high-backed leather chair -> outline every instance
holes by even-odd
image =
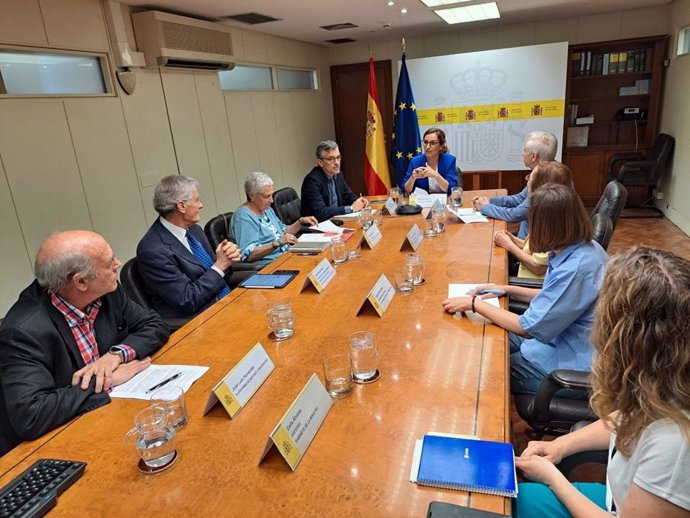
[[[204,226],[204,231],[214,251],[220,243],[225,239],[232,240],[230,224],[233,212],[227,212],[218,215],[210,219]],[[233,264],[233,271],[238,272],[257,271],[261,269],[261,266],[251,263],[238,262]],[[233,274],[230,283],[233,287],[247,277],[246,275],[240,276]]]
[[[601,197],[592,212],[592,217],[596,214],[605,214],[611,219],[613,232],[624,208],[628,194],[627,190],[621,183],[616,180],[612,180],[607,185]]]
[[[145,284],[140,275],[137,265],[136,257],[125,262],[120,271],[120,282],[127,296],[135,302],[148,309],[153,309],[148,295],[145,288]],[[163,319],[170,328],[171,332],[177,330],[192,318],[169,318]]]
[[[290,187],[286,187],[278,190],[273,193],[273,200],[272,207],[278,216],[285,225],[290,225],[300,218],[301,210],[301,201],[295,189]]]
[[[675,139],[670,135],[662,133],[656,137],[652,157],[645,159],[641,154],[624,154],[614,155],[609,162],[608,180],[616,180],[627,186],[647,186],[650,190],[656,186],[660,177],[668,170],[675,146]],[[653,198],[651,196],[640,205],[646,207],[653,206]]]

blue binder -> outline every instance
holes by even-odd
[[[423,440],[422,450],[417,480],[419,484],[441,488],[477,492],[509,497],[517,497],[517,486],[513,448],[511,444],[497,442],[430,435],[426,435]]]

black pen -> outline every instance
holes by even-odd
[[[172,381],[182,376],[182,372],[179,372],[174,375],[170,377],[155,385],[146,391],[147,394],[152,392],[162,387],[171,381]]]

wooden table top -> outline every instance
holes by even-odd
[[[441,307],[450,283],[506,282],[506,251],[492,245],[493,232],[506,226],[501,222],[465,225],[449,219],[446,232],[434,238],[425,238],[418,251],[424,259],[426,283],[410,295],[396,294],[383,319],[371,314],[356,316],[357,310],[382,272],[392,280],[394,270],[403,267],[406,252],[399,251],[405,235],[415,222],[421,227],[421,216],[386,217],[381,228],[383,238],[374,250],[363,249],[361,258],[336,266],[337,275],[321,294],[299,291],[305,278],[322,257],[285,254],[267,269],[297,269],[301,273],[283,290],[237,290],[178,331],[154,360],[159,364],[209,365],[210,369],[185,395],[190,423],[177,434],[178,462],[172,469],[154,476],[139,474],[134,457],[125,449],[124,434],[132,427],[134,414],[149,405],[147,401],[118,399],[33,442],[23,444],[0,459],[0,487],[38,458],[63,458],[89,462],[83,478],[61,496],[50,516],[142,516],[154,513],[170,516],[424,516],[430,500],[440,500],[509,514],[510,500],[493,496],[422,487],[408,482],[414,442],[430,431],[476,435],[485,440],[509,441],[508,364],[505,334],[500,328],[451,317]],[[350,396],[336,401],[294,473],[275,451],[258,466],[266,439],[313,372],[323,381],[322,360],[329,355],[348,352],[348,334],[360,330],[374,331],[379,346],[381,379],[369,385],[356,385]],[[212,387],[260,340],[277,368],[233,421],[219,404],[205,417],[201,416]],[[270,300],[290,298],[296,317],[296,333],[290,340],[280,343],[270,342],[264,314]]]

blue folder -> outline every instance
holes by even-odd
[[[517,484],[515,470],[514,452],[511,444],[497,442],[430,435],[426,435],[423,440],[423,444],[417,480],[419,484],[435,487],[485,493],[508,497],[517,497]]]

